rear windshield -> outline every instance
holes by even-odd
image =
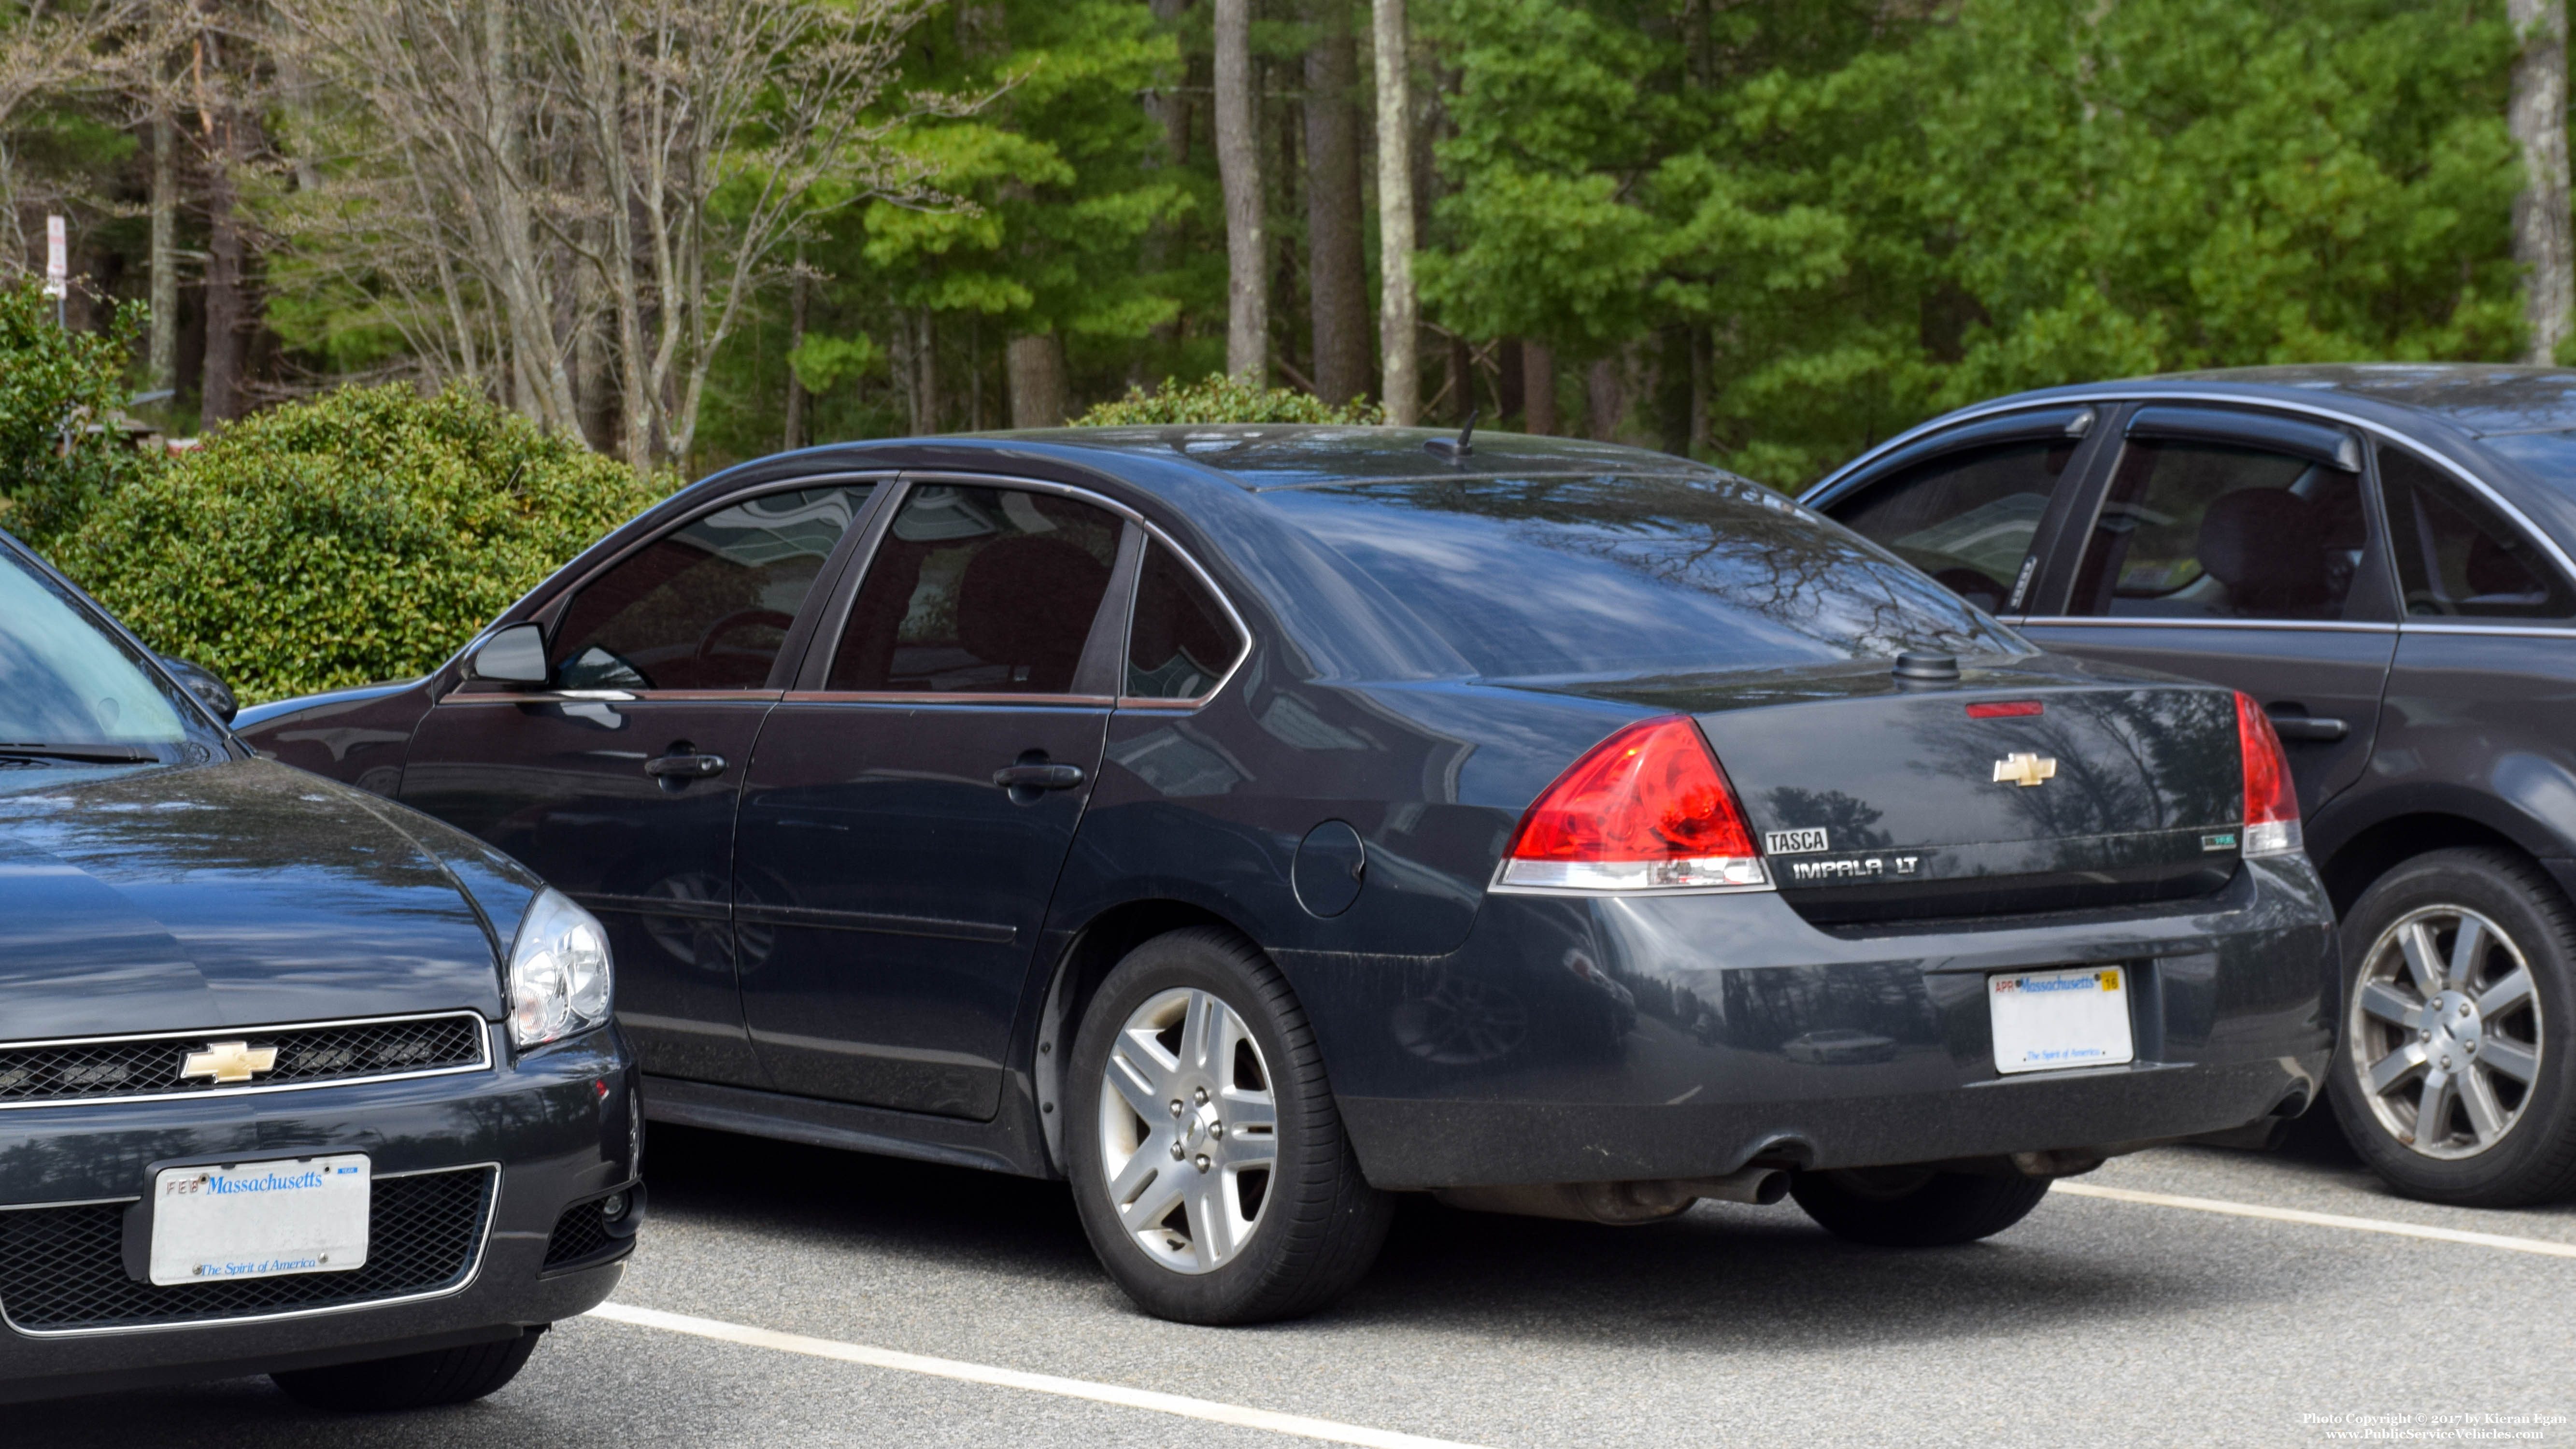
[[[1519,480],[1467,479],[1271,491],[1262,495],[1389,591],[1487,678],[1690,672],[1888,657],[1907,647],[1958,653],[2023,653],[2029,647],[1916,570],[1769,489],[1722,474],[1659,477],[1585,476]]]

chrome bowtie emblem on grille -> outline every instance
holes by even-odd
[[[2027,752],[2013,752],[1994,764],[1992,783],[2012,783],[2025,788],[2034,787],[2054,777],[2057,767],[2056,759]]]
[[[186,1055],[180,1076],[184,1079],[207,1077],[219,1085],[246,1082],[274,1068],[278,1054],[276,1047],[251,1048],[245,1041],[211,1043],[202,1051],[191,1052]]]

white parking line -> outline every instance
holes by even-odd
[[[780,1332],[611,1302],[592,1309],[589,1316],[715,1340],[886,1369],[1099,1402],[1370,1449],[1480,1449],[1474,1445],[1152,1391],[915,1354],[866,1345]]]
[[[2055,1193],[2341,1229],[2451,1242],[2551,1257],[2576,1258],[2576,1244],[2250,1204],[2061,1181],[2054,1186]]]

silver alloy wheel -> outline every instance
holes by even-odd
[[[1240,1016],[1214,994],[1191,987],[1159,992],[1135,1010],[1121,1027],[1105,1067],[1099,1112],[1100,1146],[1108,1194],[1124,1228],[1149,1255],[1170,1269],[1191,1274],[1210,1272],[1233,1258],[1258,1228],[1276,1155],[1276,1109],[1267,1062]]]
[[[2450,1161],[2472,1157],[2499,1143],[2520,1118],[2537,1078],[2542,1048],[2542,1024],[2530,966],[2511,938],[2488,917],[2462,906],[2438,905],[2411,911],[2385,930],[2368,954],[2347,1015],[2352,1067],[2378,1121],[2394,1140],[2423,1156]]]

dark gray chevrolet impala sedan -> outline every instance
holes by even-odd
[[[1707,1197],[1797,1201],[1832,1230],[1879,1243],[1961,1242],[2010,1226],[2061,1176],[2140,1145],[2300,1111],[2316,1093],[2331,1042],[2332,925],[2270,724],[2233,691],[2047,656],[1892,555],[1770,490],[1660,455],[1554,439],[1456,440],[1393,429],[1235,428],[1084,431],[829,447],[751,463],[682,491],[569,564],[431,676],[256,710],[243,731],[261,750],[439,815],[533,866],[607,924],[655,1118],[1070,1180],[1101,1261],[1150,1310],[1194,1321],[1245,1321],[1314,1307],[1366,1269],[1395,1190],[1429,1190],[1460,1207],[1640,1223]]]
[[[181,682],[85,597],[0,533],[0,1401],[265,1372],[296,1398],[338,1408],[401,1408],[480,1397],[510,1380],[548,1324],[596,1306],[617,1282],[641,1212],[640,1127],[631,1062],[612,1024],[609,948],[599,923],[511,860],[459,831],[360,791],[255,758]]]

